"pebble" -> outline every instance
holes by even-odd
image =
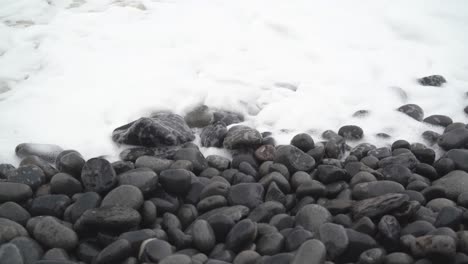
[[[229,149],[237,149],[245,147],[252,147],[260,145],[262,142],[262,137],[260,133],[256,130],[246,126],[241,125],[237,125],[230,128],[227,133],[224,139],[223,144],[224,148]]]
[[[316,239],[312,239],[302,244],[291,263],[292,264],[324,264],[326,257],[326,248],[324,244],[320,241]]]
[[[112,166],[107,160],[99,158],[94,158],[87,161],[84,165],[81,174],[81,180],[86,191],[93,191],[101,194],[109,191],[116,185],[117,181],[117,177],[115,172]]]
[[[291,174],[298,171],[310,171],[315,165],[315,161],[312,157],[308,155],[298,148],[294,146],[290,145],[285,145],[279,147],[276,152],[275,162],[284,164],[288,169]]]
[[[300,209],[296,216],[296,226],[302,226],[307,230],[313,233],[317,233],[321,225],[331,221],[332,216],[329,211],[325,208],[319,205],[314,204],[306,205]]]
[[[76,247],[78,243],[78,237],[76,233],[71,229],[64,225],[60,223],[54,218],[49,216],[40,219],[34,228],[33,234],[35,239],[48,248],[62,248],[66,250],[70,250]]]
[[[109,206],[110,207],[115,206],[128,207],[137,210],[141,207],[144,201],[143,195],[139,188],[131,185],[121,185],[109,192],[104,198],[101,203],[101,207]]]

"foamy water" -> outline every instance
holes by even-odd
[[[79,150],[85,157],[116,154],[117,149],[110,139],[113,128],[156,110],[171,110],[181,115],[200,102],[212,107],[238,111],[246,115],[246,123],[263,131],[272,131],[280,143],[288,142],[295,133],[306,131],[319,141],[321,132],[348,124],[356,124],[364,129],[365,141],[382,146],[400,138],[422,143],[421,132],[430,129],[441,133],[441,128],[429,127],[394,110],[405,103],[418,103],[427,115],[445,114],[460,122],[468,122],[463,110],[468,103],[465,93],[468,89],[468,1],[346,1],[206,0],[141,1],[137,0],[40,1],[36,0],[3,0],[0,4],[0,82],[0,162],[15,162],[14,147],[21,142],[52,143]],[[418,85],[415,78],[439,73],[449,81],[442,87],[426,87]],[[352,114],[359,109],[368,109],[372,113],[365,119],[351,118]],[[386,141],[373,136],[381,131],[392,135],[392,140]],[[295,92],[283,86],[298,87]]]

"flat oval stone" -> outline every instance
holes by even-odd
[[[315,204],[309,204],[302,207],[296,215],[296,226],[302,226],[307,230],[313,233],[317,233],[321,225],[325,223],[330,222],[332,218],[332,216],[329,211],[325,208],[319,205]]]
[[[131,246],[129,242],[127,240],[123,239],[119,239],[117,240],[106,247],[98,254],[95,260],[95,263],[98,264],[117,263],[124,260],[131,255]]]
[[[256,147],[262,143],[262,137],[260,133],[256,130],[246,126],[241,125],[237,125],[230,128],[227,133],[224,139],[223,146],[228,149],[236,149],[244,147]]]
[[[310,156],[298,148],[294,146],[290,145],[285,145],[278,148],[276,152],[275,161],[276,163],[280,163],[285,165],[288,169],[291,174],[298,171],[310,171],[315,165],[315,159]]]
[[[114,206],[129,207],[137,210],[140,208],[144,201],[143,195],[141,191],[137,187],[130,185],[121,185],[108,193],[104,198],[101,204],[101,207],[110,206],[108,207]]]
[[[118,184],[123,185],[132,185],[140,189],[143,194],[148,194],[152,192],[156,189],[158,182],[158,177],[156,173],[152,170],[148,168],[136,168],[138,169],[133,169],[120,174],[117,176]]]
[[[66,250],[70,250],[76,247],[78,243],[78,237],[76,233],[71,229],[63,225],[56,220],[52,217],[45,217],[40,219],[34,228],[34,238],[41,243],[49,248],[62,248]]]
[[[393,193],[399,193],[404,191],[405,189],[402,185],[396,182],[392,181],[382,181],[378,181],[362,183],[356,184],[353,188],[353,199],[360,200],[375,197],[386,194]]]
[[[192,230],[193,243],[195,247],[196,248],[202,252],[209,252],[212,250],[216,243],[216,239],[215,234],[209,223],[205,220],[198,220],[194,222]]]
[[[312,239],[302,244],[291,263],[292,264],[324,264],[326,257],[326,249],[324,244],[320,241],[316,239]]]
[[[226,248],[235,251],[233,252],[238,252],[244,247],[248,245],[254,241],[257,236],[257,225],[249,219],[244,219],[236,224],[227,235],[225,244]]]
[[[100,230],[119,231],[128,230],[135,227],[139,225],[141,218],[140,214],[135,210],[131,208],[125,207],[115,207],[102,207],[93,209],[89,209],[85,211],[75,224],[75,229],[88,228]]]
[[[21,183],[25,184],[29,186],[34,190],[35,190],[41,185],[46,182],[46,177],[43,171],[38,166],[34,165],[26,165],[18,168],[13,172],[9,174],[8,179],[9,182]]]
[[[0,218],[0,244],[7,242],[17,237],[23,236],[28,237],[28,233],[24,227],[17,223],[5,218]]]
[[[354,219],[358,219],[362,217],[366,216],[370,218],[378,217],[398,208],[404,204],[402,203],[409,201],[409,197],[404,194],[391,193],[376,197],[363,200],[354,203],[352,207],[352,211]]]

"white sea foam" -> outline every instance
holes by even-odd
[[[432,128],[395,111],[403,103],[417,103],[423,108],[426,116],[437,114],[449,115],[456,121],[467,122],[463,109],[468,102],[465,96],[468,86],[468,3],[463,0],[438,1],[434,0],[339,1],[221,0],[75,0],[63,1],[23,0],[2,0],[0,4],[0,134],[0,162],[14,162],[14,147],[21,142],[53,143],[78,150],[88,158],[103,154],[114,155],[117,149],[110,139],[110,134],[115,127],[159,109],[171,110],[183,115],[191,106],[203,103],[213,107],[239,111],[247,116],[246,123],[264,131],[272,131],[281,143],[288,142],[294,133],[308,131],[318,140],[322,130],[335,129],[346,124],[357,124],[365,130],[365,140],[381,146],[391,142],[378,139],[373,135],[384,131],[396,139],[403,138],[413,142],[422,142],[421,133],[429,128],[441,133],[441,128]],[[443,87],[424,87],[417,84],[416,77],[441,73],[449,82]],[[364,119],[350,118],[359,109],[371,110],[370,116]],[[406,92],[408,98],[401,97],[401,88]]]

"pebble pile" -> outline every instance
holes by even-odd
[[[422,107],[410,104],[396,109],[416,120],[446,128],[442,136],[429,130],[423,134],[424,144],[397,140],[390,146],[378,148],[364,142],[350,148],[347,142],[365,139],[363,129],[354,125],[343,126],[336,132],[330,130],[323,133],[323,141],[315,142],[311,136],[304,133],[294,136],[289,145],[277,145],[271,134],[236,124],[243,121],[242,115],[201,106],[182,117],[173,113],[161,112],[114,129],[112,137],[117,144],[135,145],[120,153],[121,160],[112,163],[101,157],[86,159],[76,150],[62,150],[60,146],[24,143],[17,146],[16,153],[22,160],[17,168],[9,164],[0,164],[0,264],[135,264],[139,263],[172,264],[330,264],[334,263],[393,264],[468,263],[468,181],[468,129],[465,123],[454,123],[449,117],[438,115],[424,118]],[[194,131],[200,131],[201,146],[223,148],[232,152],[232,159],[214,155],[205,157],[193,142],[195,138]],[[422,85],[441,86],[446,80],[441,76],[429,76],[419,80]],[[437,145],[446,152],[437,160],[433,145]],[[368,115],[364,109],[356,114]]]

